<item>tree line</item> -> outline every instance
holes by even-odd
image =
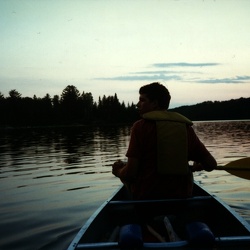
[[[91,93],[87,92],[80,93],[76,87],[72,85],[68,85],[62,92],[60,96],[58,94],[51,97],[48,93],[42,98],[37,98],[35,94],[32,98],[28,97],[24,97],[15,89],[9,91],[9,96],[5,97],[0,91],[0,118],[1,116],[0,126],[29,126],[52,125],[82,124],[101,123],[118,123],[134,121],[138,115],[134,103],[125,105],[125,102],[120,103],[116,93],[112,96],[107,96],[99,97],[98,102],[95,102]]]
[[[72,85],[68,85],[62,92],[60,96],[58,94],[51,97],[48,93],[42,98],[37,98],[35,94],[33,98],[27,97],[23,97],[16,89],[8,91],[10,96],[6,97],[0,92],[0,127],[13,126],[35,126],[58,125],[96,124],[121,123],[133,122],[139,118],[138,113],[136,109],[136,105],[132,103],[127,105],[123,102],[121,103],[118,98],[116,93],[112,96],[107,96],[99,97],[98,102],[95,102],[91,93],[87,92],[80,93],[78,89]],[[250,98],[238,98],[240,99],[225,101],[208,101],[194,105],[178,107],[170,110],[178,112],[194,121],[215,120],[223,120],[250,119]]]
[[[177,112],[178,112],[186,116],[190,119],[194,121],[198,121],[221,120],[235,120],[250,119],[250,98],[242,98],[237,99],[233,99],[226,101],[213,101],[215,102],[209,101],[204,102],[194,105],[186,106],[182,106],[171,110]]]

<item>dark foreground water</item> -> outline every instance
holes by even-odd
[[[108,198],[120,184],[119,180],[111,174],[111,164],[118,159],[123,159],[128,145],[130,126],[120,127],[82,127],[78,128],[7,130],[0,132],[0,250],[11,249],[66,249],[72,239],[82,225],[104,200]],[[216,158],[220,166],[234,160],[250,156],[250,121],[224,121],[222,122],[195,122],[194,128],[200,138]],[[224,171],[214,171],[209,173],[203,171],[195,174],[195,179],[210,191],[217,195],[233,208],[250,223],[250,192],[249,181],[231,175]]]

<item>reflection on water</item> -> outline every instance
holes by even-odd
[[[67,128],[0,131],[0,189],[1,193],[0,208],[0,249],[65,249],[80,227],[100,204],[111,195],[120,183],[111,173],[111,164],[119,158],[123,160],[129,141],[130,126],[85,127]],[[250,139],[249,135],[250,125],[249,120],[239,122],[196,122],[194,126],[195,130],[201,139],[218,161],[220,166],[236,159],[249,156],[250,146]],[[195,173],[195,179],[212,192],[219,196],[250,222],[250,196],[249,181],[235,177],[224,171],[214,171],[210,173],[206,172]]]
[[[108,198],[119,182],[110,172],[110,165],[118,158],[124,158],[125,149],[128,145],[129,127],[104,127],[100,128],[82,127],[81,128],[21,130],[7,131],[2,131],[0,137],[1,142],[0,151],[0,189],[2,198],[0,202],[0,218],[1,222],[0,231],[0,249],[64,249],[80,226],[104,200]]]
[[[225,121],[221,122],[195,122],[194,128],[197,134],[217,160],[218,164],[222,166],[232,161],[246,157],[249,157],[250,147],[250,121]],[[250,193],[249,180],[242,179],[229,174],[225,171],[216,171],[195,173],[195,179],[198,181],[211,192],[217,195],[227,203],[250,223]]]
[[[241,121],[235,122],[237,121],[232,122],[228,121],[229,122],[197,122],[194,127],[201,140],[203,141],[210,150],[216,157],[218,164],[223,165],[231,161],[244,157],[250,156],[246,154],[250,151],[250,125],[249,121]]]

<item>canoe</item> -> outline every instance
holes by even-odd
[[[77,234],[69,246],[67,250],[84,249],[191,249],[195,248],[228,249],[250,249],[250,225],[231,208],[217,197],[211,194],[195,182],[194,185],[194,194],[192,198],[182,199],[146,200],[135,201],[130,198],[124,186],[119,187],[113,195],[99,207],[95,213],[90,217]]]

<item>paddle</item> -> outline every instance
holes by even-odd
[[[216,170],[224,170],[228,172],[233,175],[238,176],[238,177],[250,180],[250,157],[246,157],[238,160],[233,161],[229,163],[224,166],[217,166]]]

